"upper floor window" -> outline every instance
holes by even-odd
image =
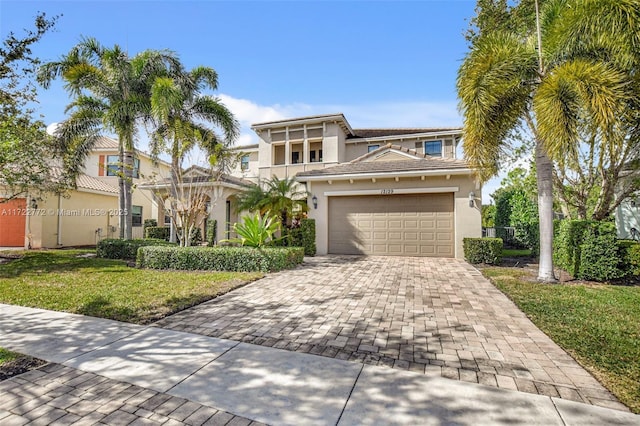
[[[243,155],[241,158],[241,170],[244,171],[245,171],[249,169],[249,155]]]
[[[322,162],[322,149],[317,149],[319,150],[313,150],[309,151],[310,158],[310,162],[312,163],[317,162]]]
[[[118,174],[120,160],[119,162],[119,156],[117,155],[108,155],[107,158],[107,166],[106,164],[107,171],[106,175],[109,176],[117,176]]]
[[[106,164],[107,171],[106,176],[117,176],[119,171],[120,160],[119,159],[119,155],[108,155],[107,158],[107,166]],[[134,158],[133,163],[132,178],[140,178],[140,161],[138,158]]]
[[[300,159],[300,152],[296,151],[295,151],[291,153],[292,155],[292,164],[297,164],[301,162]]]
[[[140,161],[138,158],[134,158],[133,161],[133,166],[132,177],[135,178],[139,178],[140,176]]]
[[[368,152],[370,152],[374,151],[379,148],[379,145],[368,145]]]
[[[437,156],[442,156],[442,142],[441,140],[437,140],[435,141],[425,141],[424,144],[424,151],[426,155]]]

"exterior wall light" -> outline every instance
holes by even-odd
[[[469,207],[472,207],[472,209],[475,205],[475,194],[473,191],[469,193]]]
[[[318,199],[316,195],[313,195],[312,200],[312,202],[314,209],[317,209],[318,201]]]

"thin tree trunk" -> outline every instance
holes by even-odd
[[[177,242],[177,225],[176,220],[178,216],[177,211],[176,213],[177,207],[178,193],[177,188],[179,181],[178,175],[179,169],[179,162],[175,154],[172,159],[172,163],[170,175],[171,175],[170,201],[170,205],[173,211],[171,215],[170,238],[170,242],[174,243]],[[183,225],[183,237],[180,241],[184,241],[184,223]]]
[[[537,178],[540,240],[540,254],[539,263],[538,280],[544,282],[553,282],[557,281],[554,273],[553,260],[553,164],[544,151],[540,140],[536,139],[536,156]]]

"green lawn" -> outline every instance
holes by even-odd
[[[14,360],[20,356],[19,354],[6,350],[7,349],[0,348],[0,365],[1,365],[7,362]]]
[[[148,324],[170,314],[213,298],[243,284],[262,277],[262,273],[160,271],[131,268],[124,261],[81,257],[77,256],[93,252],[88,250],[25,251],[22,258],[0,265],[0,303],[4,303],[76,313],[140,324]]]
[[[502,256],[505,257],[527,257],[531,256],[531,250],[527,249],[503,249],[502,252]]]
[[[640,413],[640,287],[599,285],[569,284],[542,284],[529,281],[525,271],[516,269],[495,267],[483,269],[483,274],[491,279],[494,284],[512,299],[522,311],[526,313],[537,326],[574,357],[635,413]]]

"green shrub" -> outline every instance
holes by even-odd
[[[557,230],[554,237],[554,243],[553,260],[556,265],[574,277],[578,277],[581,260],[581,246],[583,243],[586,231],[596,222],[584,220],[563,220],[558,222],[556,228]]]
[[[593,223],[586,231],[583,244],[580,247],[580,265],[577,277],[584,280],[607,281],[623,277],[625,273],[620,267],[620,263],[619,250],[616,238],[616,231],[615,224],[608,222]]]
[[[316,252],[316,242],[315,219],[305,218],[301,220],[299,227],[290,229],[291,241],[291,246],[303,247],[306,256],[315,256]]]
[[[274,240],[273,235],[278,229],[280,225],[278,219],[274,216],[266,216],[262,217],[257,213],[252,216],[246,216],[242,218],[242,222],[233,223],[233,230],[239,237],[221,241],[226,242],[237,243],[243,246],[260,248],[265,246]]]
[[[145,238],[155,239],[159,239],[169,241],[170,233],[170,228],[166,226],[160,226],[162,227],[154,226],[150,226],[145,229]]]
[[[146,235],[146,229],[150,227],[157,227],[158,225],[157,220],[155,219],[145,219],[143,223],[143,235],[147,236]]]
[[[636,275],[640,275],[640,242],[633,240],[617,240],[619,267],[624,274],[624,276]]]
[[[217,221],[211,219],[207,221],[206,230],[206,239],[208,246],[214,246],[216,243],[217,225]]]
[[[135,239],[131,240],[115,239],[104,239],[97,244],[96,251],[97,257],[113,259],[135,260],[138,248],[145,246],[161,246],[174,245],[163,240],[157,239]]]
[[[629,275],[633,275],[637,276],[640,275],[640,244],[636,241],[632,241],[630,245],[627,246],[624,252],[624,256],[622,256],[626,270]]]
[[[207,270],[249,272],[255,271],[270,272],[293,268],[302,262],[304,257],[304,250],[300,247],[265,247],[261,248],[239,247],[142,247],[138,250],[137,267],[155,269],[194,270]]]
[[[464,238],[463,241],[464,254],[465,258],[469,263],[476,264],[484,263],[497,265],[501,262],[503,243],[502,239],[498,238]]]

